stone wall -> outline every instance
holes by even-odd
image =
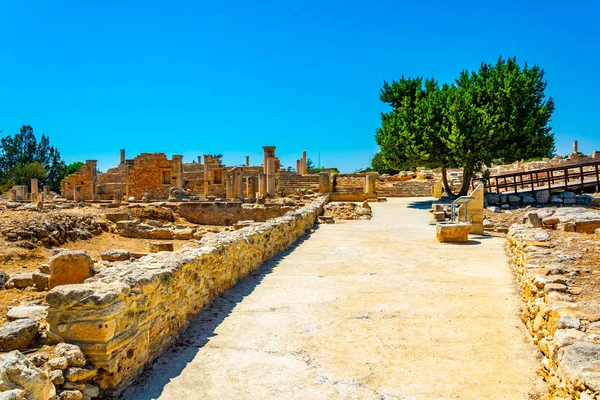
[[[333,176],[333,192],[365,192],[365,180],[366,174],[337,174]]]
[[[520,225],[513,225],[508,231],[508,242],[512,257],[512,262],[522,289],[522,294],[525,305],[522,315],[522,319],[536,344],[543,354],[541,374],[548,383],[551,393],[559,398],[600,399],[600,327],[598,322],[600,318],[598,305],[596,301],[576,302],[571,297],[581,292],[581,288],[572,285],[572,272],[565,265],[565,255],[558,251],[553,250],[549,236],[540,229],[535,229]]]
[[[435,179],[412,179],[408,180],[395,177],[381,177],[376,184],[376,189],[378,196],[383,197],[428,197],[432,196],[432,189],[435,183]]]
[[[61,196],[69,200],[73,200],[74,192],[74,188],[77,186],[81,186],[81,200],[92,200],[92,179],[91,181],[92,173],[91,168],[95,168],[95,164],[88,163],[86,162],[77,173],[69,175],[61,181]]]
[[[229,226],[239,221],[246,220],[253,220],[259,222],[263,222],[269,219],[282,216],[295,208],[293,207],[282,206],[278,204],[243,204],[239,202],[190,202],[188,203],[166,204],[165,206],[171,208],[182,217],[193,223],[204,225],[212,225]]]
[[[89,362],[99,369],[95,381],[101,389],[111,392],[118,392],[139,374],[144,365],[163,352],[174,343],[181,331],[216,297],[271,257],[290,246],[312,226],[328,200],[324,195],[311,203],[282,217],[231,232],[224,232],[202,240],[199,247],[187,247],[175,252],[166,252],[149,255],[138,260],[103,269],[84,284],[58,286],[48,293],[46,300],[50,306],[47,320],[50,326],[50,332],[66,342],[76,344],[84,351]]]
[[[168,197],[170,187],[174,186],[171,172],[172,168],[171,160],[167,159],[164,153],[143,153],[133,159],[133,169],[130,171],[128,183],[129,189],[129,195],[137,199],[141,199],[145,193],[149,193],[151,198],[158,199]],[[168,182],[163,182],[163,171],[169,171],[169,178]]]

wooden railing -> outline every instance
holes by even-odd
[[[599,171],[600,161],[596,161],[559,167],[520,172],[502,174],[490,176],[485,184],[486,193],[514,193],[535,192],[541,190],[557,191],[574,190],[582,190],[586,187],[595,186],[597,191],[600,190],[600,176]],[[473,188],[482,178],[473,178],[471,185]]]

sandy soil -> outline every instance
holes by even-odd
[[[267,263],[222,296],[191,325],[178,344],[156,361],[124,395],[122,399],[389,399],[537,399],[545,387],[539,376],[538,354],[518,317],[521,303],[503,248],[504,239],[480,236],[463,245],[441,244],[436,241],[434,227],[429,225],[428,203],[419,199],[391,199],[386,203],[373,204],[373,219],[369,221],[346,221],[319,226],[315,233],[288,252]]]

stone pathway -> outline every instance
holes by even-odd
[[[429,225],[428,203],[421,199],[391,199],[386,203],[373,204],[373,219],[369,221],[343,221],[330,225],[320,225],[316,231],[290,251],[267,264],[221,297],[191,325],[179,344],[158,360],[124,395],[123,399],[379,399],[535,399],[543,385],[538,375],[539,365],[536,351],[518,317],[520,302],[503,247],[505,239],[481,237],[463,245],[441,244],[435,240],[435,228]]]

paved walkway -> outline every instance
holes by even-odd
[[[125,399],[342,399],[535,399],[540,385],[537,354],[518,318],[520,301],[503,249],[504,239],[481,237],[464,245],[441,244],[435,240],[435,228],[429,225],[428,203],[418,199],[391,199],[386,203],[373,204],[374,218],[370,221],[343,221],[330,225],[320,225],[317,231],[290,251],[267,264],[217,300],[187,331],[180,344],[158,360],[124,395]]]

